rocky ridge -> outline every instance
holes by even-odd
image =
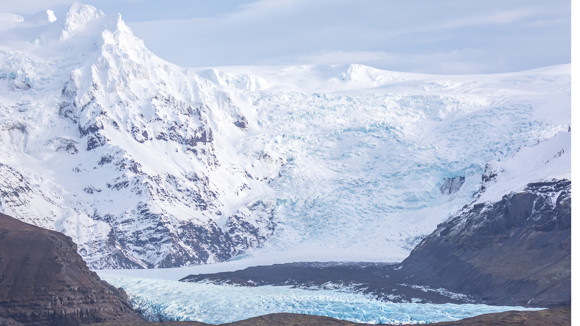
[[[30,225],[0,213],[0,325],[36,325],[40,326],[89,324],[100,322],[141,322],[145,319],[133,310],[123,289],[116,288],[101,280],[96,273],[90,271],[85,263],[77,253],[77,249],[71,238],[57,232]]]
[[[507,194],[500,201],[492,203],[478,203],[464,209],[454,217],[443,223],[417,246],[401,266],[417,284],[444,288],[454,292],[477,296],[482,302],[495,304],[547,306],[570,305],[571,299],[571,182],[567,180],[555,180],[550,182],[530,183],[522,192]]]

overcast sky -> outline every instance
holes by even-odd
[[[166,60],[185,67],[199,67],[233,65],[339,64],[358,63],[389,70],[453,74],[506,72],[523,70],[571,62],[571,0],[565,0],[370,0],[182,0],[93,0],[83,2],[94,6],[108,14],[120,12],[126,23],[151,51]],[[66,0],[0,0],[0,11],[20,14],[26,17],[44,9],[52,9],[59,18],[73,1]]]

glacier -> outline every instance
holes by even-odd
[[[399,325],[406,324],[423,324],[464,319],[482,314],[509,311],[542,310],[538,308],[528,308],[509,306],[491,306],[479,304],[439,304],[393,303],[343,289],[331,290],[309,290],[280,286],[240,287],[223,285],[192,283],[173,281],[112,276],[100,273],[101,277],[108,282],[127,291],[133,306],[151,321],[196,321],[213,324],[222,324],[273,313],[294,313],[325,316],[362,323]]]
[[[106,15],[92,6],[76,3],[58,19],[51,11],[43,11],[26,21],[9,16],[0,27],[0,211],[32,224],[62,232],[74,239],[80,253],[92,269],[184,267],[240,260],[268,262],[312,261],[401,261],[425,235],[479,194],[486,165],[499,165],[525,150],[558,138],[571,128],[571,81],[570,64],[513,73],[445,76],[385,71],[362,65],[309,65],[285,67],[240,67],[180,68],[152,54],[124,23],[120,14]],[[511,189],[552,175],[529,171]],[[464,180],[451,194],[440,190],[446,179]]]

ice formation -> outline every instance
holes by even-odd
[[[226,67],[207,69],[182,69],[155,56],[132,33],[118,14],[106,15],[94,7],[76,3],[59,19],[46,10],[28,21],[9,15],[0,16],[0,75],[0,181],[4,186],[0,195],[0,210],[27,222],[63,232],[75,239],[80,253],[93,269],[190,266],[225,261],[233,258],[264,257],[291,260],[348,261],[400,261],[429,232],[478,193],[486,165],[509,159],[517,152],[570,129],[570,64],[522,72],[490,75],[441,76],[384,71],[365,66]],[[465,178],[457,192],[440,193],[446,179]],[[530,174],[526,183],[552,175]]]
[[[424,324],[445,321],[452,321],[484,314],[514,310],[540,310],[536,308],[511,307],[470,304],[457,305],[453,304],[438,304],[396,303],[384,302],[365,295],[338,290],[322,290],[312,291],[281,286],[239,287],[209,284],[187,283],[163,280],[142,279],[101,275],[102,278],[115,286],[122,287],[129,293],[131,302],[136,309],[141,310],[144,315],[153,321],[177,320],[182,321],[197,321],[214,324],[227,323],[267,314],[284,312],[326,316],[349,321],[372,324]]]

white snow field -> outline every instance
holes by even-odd
[[[146,317],[152,320],[165,320],[196,321],[214,324],[227,323],[267,314],[284,312],[324,316],[361,323],[398,325],[405,324],[424,324],[445,321],[452,321],[484,314],[515,310],[541,310],[537,308],[530,308],[468,304],[457,305],[453,304],[428,304],[383,302],[372,297],[360,294],[335,290],[306,290],[280,286],[244,287],[194,283],[108,276],[102,276],[106,281],[118,287],[123,287],[129,294],[131,302],[136,309],[140,309]]]
[[[0,30],[0,211],[31,223],[70,235],[92,269],[191,266],[229,261],[227,266],[304,261],[401,261],[426,234],[464,205],[472,201],[479,190],[486,164],[499,164],[537,144],[556,143],[541,155],[552,157],[561,151],[559,132],[566,135],[571,123],[571,81],[570,64],[505,74],[443,76],[384,71],[361,65],[329,66],[181,68],[154,56],[116,14],[106,15],[91,6],[75,3],[61,18],[46,10],[25,21],[7,13]],[[551,170],[533,168],[529,159],[512,168],[520,184],[510,183],[510,192],[530,182],[547,178],[569,176],[570,156],[550,162]],[[448,177],[465,180],[458,192],[443,194],[439,189]]]

